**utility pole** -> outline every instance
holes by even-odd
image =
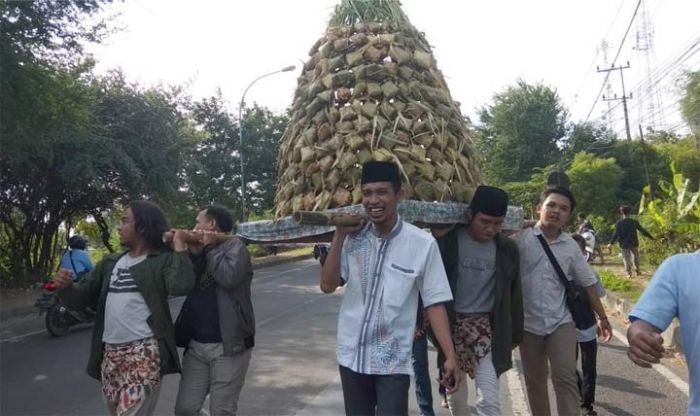
[[[611,67],[607,69],[601,69],[597,66],[597,72],[609,72],[619,70],[621,79],[622,91],[622,97],[617,97],[616,93],[611,99],[610,97],[606,98],[603,94],[603,101],[609,101],[622,100],[624,113],[626,131],[627,139],[631,141],[631,134],[629,121],[627,104],[627,100],[633,98],[631,93],[628,97],[626,94],[624,81],[623,70],[630,68],[629,60],[625,66],[617,66],[613,63]]]

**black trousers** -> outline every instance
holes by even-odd
[[[590,409],[595,401],[595,393],[597,373],[596,367],[597,357],[597,342],[595,339],[587,342],[579,342],[579,346],[581,361],[582,375],[577,371],[578,386],[581,394],[581,408]]]
[[[408,412],[408,393],[410,385],[410,376],[405,374],[387,375],[372,375],[357,373],[343,366],[339,366],[340,375],[343,392],[346,416],[406,416]]]

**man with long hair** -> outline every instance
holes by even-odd
[[[168,296],[180,296],[188,294],[194,286],[195,281],[192,264],[188,256],[184,231],[175,231],[172,252],[163,241],[163,233],[168,230],[168,223],[162,211],[156,204],[146,201],[132,201],[123,213],[118,229],[121,245],[127,249],[122,253],[108,255],[97,264],[95,268],[77,283],[73,282],[71,270],[61,269],[54,278],[59,297],[70,307],[77,308],[89,306],[96,310],[96,315],[87,373],[102,382],[102,391],[111,415],[147,415],[153,413],[159,394],[162,375],[181,371],[168,304]]]

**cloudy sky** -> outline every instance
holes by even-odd
[[[166,84],[184,85],[195,99],[211,95],[220,89],[234,111],[246,86],[259,75],[290,65],[297,65],[297,70],[272,76],[259,82],[249,92],[246,98],[279,112],[290,104],[302,63],[308,58],[308,50],[323,33],[337,0],[267,0],[247,1],[201,0],[126,0],[113,6],[108,12],[120,14],[114,23],[124,28],[102,44],[90,48],[99,62],[98,72],[120,67],[130,79],[143,85]],[[615,55],[637,5],[637,0],[488,0],[402,0],[404,10],[414,25],[425,33],[454,98],[462,104],[462,111],[474,119],[477,108],[490,102],[492,96],[520,78],[528,82],[542,82],[557,89],[573,120],[596,119],[609,109],[607,103],[600,101],[593,106],[605,76],[596,72],[596,65],[605,66],[600,44],[605,39],[609,44],[609,61]],[[631,68],[624,71],[626,88],[636,97],[646,98],[643,109],[656,102],[655,122],[676,130],[684,129],[677,113],[678,83],[674,81],[684,69],[700,69],[700,29],[696,22],[700,12],[700,0],[644,0],[644,10],[653,27],[654,55],[650,56],[650,71],[660,93],[656,101],[648,99],[648,90],[636,88],[648,73],[645,56],[636,50],[639,27],[635,21],[621,50],[618,63],[630,62]],[[622,112],[619,105],[611,111],[615,129],[621,133]],[[630,117],[633,125],[639,124],[638,100],[630,100]],[[619,75],[616,71],[610,78],[613,93],[621,94]],[[641,116],[642,123],[651,124],[650,116]]]

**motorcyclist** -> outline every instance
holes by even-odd
[[[593,255],[598,255],[601,261],[601,264],[604,264],[604,256],[601,247],[600,241],[597,241],[596,231],[591,222],[587,219],[587,215],[580,211],[577,216],[578,220],[578,227],[577,234],[581,235],[585,239],[587,248],[585,249],[590,253],[589,261],[592,261]]]
[[[88,242],[86,238],[80,235],[73,235],[68,241],[68,248],[62,257],[60,268],[69,270],[73,272],[73,278],[74,282],[78,282],[83,275],[92,270],[94,266],[90,257],[86,250]]]

